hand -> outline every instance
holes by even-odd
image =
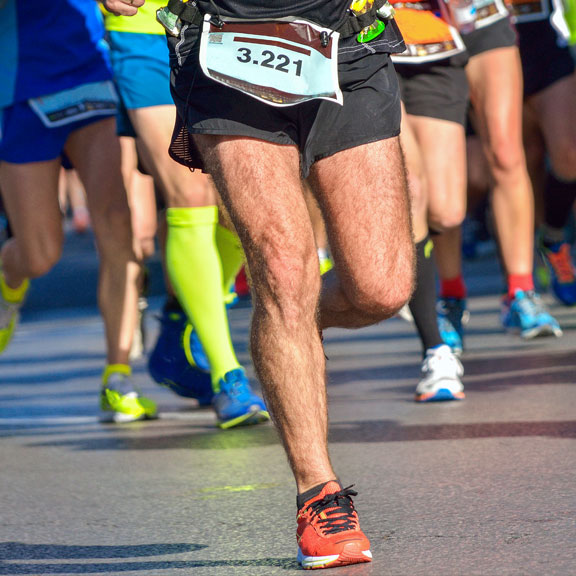
[[[102,2],[108,11],[115,15],[120,15],[133,16],[138,13],[138,8],[144,5],[145,0],[102,0]]]

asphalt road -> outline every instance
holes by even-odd
[[[64,261],[48,277],[35,282],[20,330],[0,361],[0,575],[93,574],[156,576],[264,576],[297,574],[294,482],[272,425],[226,431],[217,430],[213,414],[156,386],[147,375],[144,359],[135,363],[135,378],[144,391],[158,401],[162,414],[158,421],[120,426],[100,425],[97,420],[97,398],[104,353],[102,326],[94,306],[96,266],[91,239],[69,236]],[[372,542],[374,563],[324,572],[341,576],[576,575],[576,310],[559,307],[547,296],[565,331],[563,338],[524,342],[501,331],[498,315],[498,293],[501,281],[492,255],[466,265],[471,289],[467,350],[464,356],[466,397],[465,402],[418,406],[411,399],[419,374],[420,350],[413,326],[397,318],[362,331],[331,330],[324,334],[328,359],[332,460],[344,485],[354,484],[362,526]],[[233,337],[240,357],[250,370],[247,336],[250,307],[230,310]],[[158,328],[154,315],[162,303],[159,295],[153,297],[147,320],[149,342],[153,342]]]

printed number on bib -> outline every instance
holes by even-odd
[[[203,26],[200,53],[200,62],[203,72],[213,80],[242,92],[273,106],[287,106],[314,99],[326,99],[342,104],[343,98],[338,83],[337,61],[338,33],[305,20],[290,17],[264,21],[250,21],[234,19],[223,19],[221,28],[210,22],[211,15],[206,14]]]

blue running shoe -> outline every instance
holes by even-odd
[[[466,300],[458,298],[443,298],[438,300],[437,307],[438,325],[441,336],[445,344],[449,346],[454,354],[458,355],[462,353],[463,349],[463,326],[469,321],[469,313],[466,307]]]
[[[263,400],[253,392],[243,368],[238,368],[228,372],[219,382],[220,390],[215,396],[212,403],[216,413],[219,426],[224,429],[240,426],[251,425],[268,421],[270,417]]]
[[[190,365],[195,367],[204,372],[210,372],[210,365],[199,338],[192,325],[187,321],[182,336],[182,343],[186,357]]]
[[[501,316],[503,325],[510,333],[519,333],[522,338],[526,339],[530,339],[541,336],[553,336],[558,337],[562,336],[562,331],[558,323],[546,309],[544,304],[538,295],[533,291],[527,291],[517,290],[513,299],[505,297],[502,302],[502,307]]]
[[[160,320],[161,327],[157,342],[149,357],[148,364],[149,373],[155,382],[170,389],[179,396],[197,399],[201,406],[211,405],[214,394],[212,387],[210,374],[189,363],[185,350],[184,341],[189,324],[183,312],[164,307]],[[191,339],[189,334],[187,342]]]
[[[547,245],[540,238],[539,247],[540,253],[550,273],[552,290],[557,299],[565,305],[570,306],[576,305],[576,273],[571,254],[570,245],[566,242]]]

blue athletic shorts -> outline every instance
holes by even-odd
[[[123,105],[127,109],[133,109],[174,104],[170,91],[170,80],[169,57],[165,35],[131,33],[123,32],[109,32],[108,40],[111,50],[111,58],[115,83]]]
[[[26,100],[5,108],[0,108],[0,161],[4,161],[17,164],[46,161],[57,159],[62,155],[66,142],[71,133],[83,127],[102,120],[107,117],[113,117],[114,113],[100,115],[87,118],[61,126],[49,128],[44,125]]]

